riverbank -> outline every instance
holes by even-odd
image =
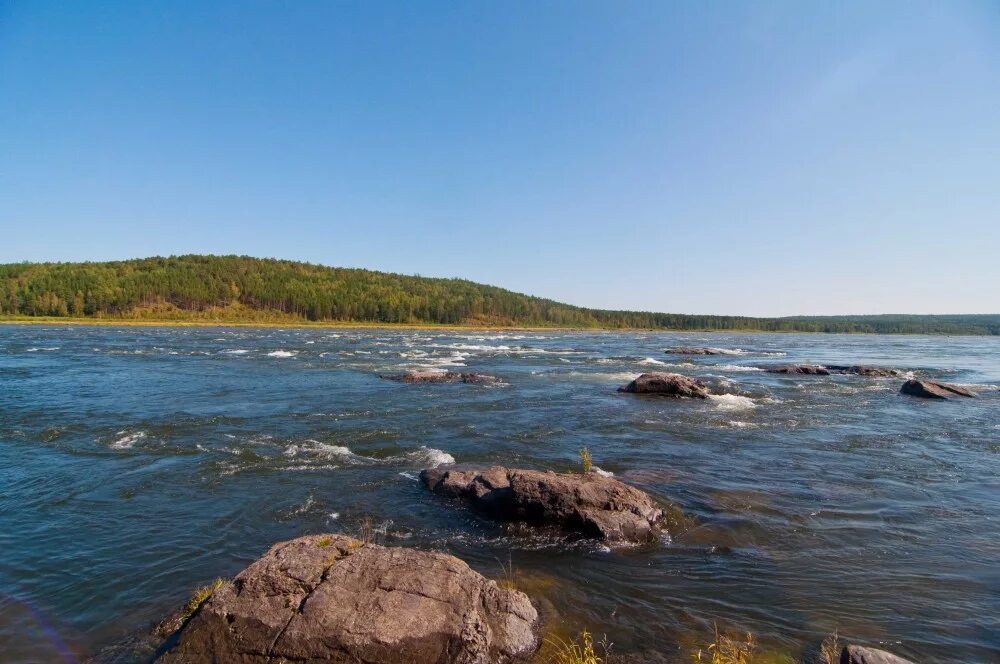
[[[836,332],[781,330],[763,330],[752,328],[726,329],[705,328],[689,329],[651,328],[643,327],[581,327],[445,324],[419,323],[391,323],[372,321],[313,321],[299,320],[277,321],[259,321],[216,319],[192,319],[188,320],[168,319],[95,318],[77,317],[0,317],[0,325],[58,325],[103,327],[174,328],[203,328],[224,327],[258,329],[340,329],[413,330],[475,332],[617,332],[687,334],[727,334],[802,335],[833,336],[839,335],[866,336],[977,338],[991,337],[997,335],[981,334],[851,332]]]

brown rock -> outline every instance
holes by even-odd
[[[707,385],[699,380],[679,374],[662,372],[651,372],[643,374],[628,384],[619,388],[618,392],[623,392],[643,394],[657,394],[676,397],[705,398],[709,395],[709,389]]]
[[[262,557],[216,591],[177,633],[171,648],[157,661],[195,664],[221,662],[252,664],[286,661],[391,664],[402,662],[444,664],[483,664],[508,661],[532,653],[537,646],[537,612],[523,592],[502,589],[451,555],[367,544],[343,535],[314,535],[276,544]]]
[[[765,368],[768,373],[784,374],[826,375],[830,375],[830,371],[826,367],[814,365],[789,365],[784,366]]]
[[[614,542],[646,542],[656,540],[658,533],[657,524],[664,513],[647,493],[612,478],[593,472],[582,474],[569,474],[493,467],[485,470],[449,469],[438,468],[423,470],[421,480],[435,493],[467,501],[472,507],[492,517],[506,521],[521,521],[538,525],[552,525],[583,536]]]
[[[840,664],[915,664],[910,661],[892,654],[886,651],[858,646],[849,645],[845,647],[841,653]]]
[[[918,397],[936,399],[950,399],[956,396],[969,397],[976,397],[975,393],[967,389],[958,386],[925,379],[921,380],[916,379],[912,379],[905,382],[900,389],[900,393]]]

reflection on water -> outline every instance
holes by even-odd
[[[135,639],[208,579],[237,572],[277,540],[320,531],[355,531],[366,517],[376,519],[384,542],[450,551],[490,576],[501,577],[501,560],[520,570],[555,630],[606,632],[619,652],[637,652],[650,661],[687,661],[687,647],[710,632],[712,624],[756,633],[765,649],[797,653],[830,632],[930,661],[995,661],[1000,655],[1000,338],[612,333],[503,333],[361,330],[206,328],[114,328],[3,326],[0,330],[0,591],[0,648],[4,661],[63,661],[97,652],[103,661],[136,660]],[[421,468],[451,461],[574,469],[579,447],[589,446],[597,464],[677,507],[669,543],[611,552],[591,542],[569,546],[545,536],[492,524],[431,496],[415,481]],[[979,400],[931,403],[896,394],[902,379],[767,374],[757,366],[774,362],[865,363],[899,368],[977,387]],[[650,369],[701,376],[727,395],[701,402],[664,400],[615,393],[616,386]],[[417,367],[476,370],[502,376],[506,385],[402,385],[376,376]],[[662,349],[682,344],[751,349],[757,352],[709,356],[666,355]]]

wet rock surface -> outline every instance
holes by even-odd
[[[899,377],[904,375],[904,372],[897,369],[857,365],[823,365],[826,369],[833,373],[857,375],[869,377]]]
[[[462,372],[427,370],[411,370],[401,374],[381,375],[383,379],[412,384],[431,383],[455,383],[478,384],[498,384],[502,382],[500,378],[492,375],[472,372]]]
[[[704,347],[674,347],[666,350],[665,353],[670,354],[695,355],[717,355],[732,354],[732,351],[728,351],[720,348]]]
[[[963,387],[955,385],[924,379],[912,379],[905,382],[900,389],[899,393],[917,397],[935,399],[951,399],[957,397],[965,397],[972,398],[977,397],[975,393]]]
[[[675,397],[698,398],[704,399],[708,397],[710,393],[708,385],[700,380],[679,374],[663,372],[650,372],[641,375],[626,385],[618,388],[619,392],[642,394],[655,394]]]
[[[445,664],[482,664],[511,661],[534,652],[538,644],[538,613],[522,592],[500,588],[457,558],[446,554],[370,544],[342,535],[311,535],[274,545],[265,555],[216,590],[166,643],[157,661],[184,663],[218,662],[267,663],[284,661],[386,664],[402,662]]]
[[[883,650],[852,645],[848,645],[842,650],[839,662],[841,664],[915,664],[909,660],[905,659]]]
[[[766,371],[770,373],[781,374],[822,375],[830,375],[831,371],[825,367],[817,365],[786,365],[780,366],[761,367]]]
[[[648,542],[657,540],[663,512],[652,497],[640,490],[613,478],[595,472],[571,474],[494,467],[487,469],[438,468],[423,470],[420,478],[428,488],[440,495],[462,500],[481,513],[503,521],[519,521],[531,524],[557,526],[570,533],[611,542]]]

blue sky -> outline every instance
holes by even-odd
[[[920,313],[1000,312],[1000,5],[995,2],[350,2],[0,2],[0,261],[93,260],[185,253],[239,253],[436,276],[459,276],[583,305],[681,312],[767,315],[901,312]]]

